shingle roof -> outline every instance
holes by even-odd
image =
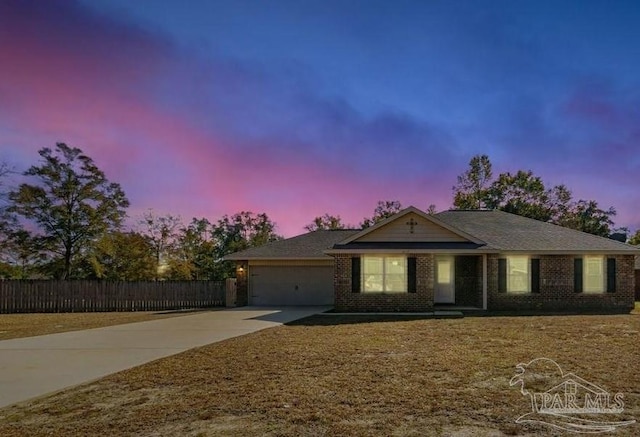
[[[261,246],[234,253],[226,256],[225,260],[245,260],[268,259],[331,259],[329,255],[324,254],[324,250],[360,231],[358,230],[319,230],[287,239],[277,241]]]
[[[634,252],[639,250],[632,246],[613,240],[540,221],[531,219],[497,210],[453,210],[440,213],[435,216],[452,226],[477,237],[487,243],[486,249],[495,249],[501,251],[571,252]]]
[[[325,252],[332,248],[340,250],[349,249],[397,249],[401,246],[418,250],[427,250],[432,249],[447,250],[466,249],[491,252],[522,252],[575,253],[587,252],[640,254],[639,248],[613,240],[504,212],[495,210],[452,210],[436,214],[437,219],[451,227],[470,235],[485,243],[485,245],[468,243],[469,247],[449,247],[450,243],[438,243],[434,246],[427,243],[406,244],[402,243],[360,243],[356,241],[346,244],[339,244],[362,231],[360,230],[348,230],[316,231],[227,255],[225,260],[292,259],[331,259]]]

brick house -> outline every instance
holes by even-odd
[[[454,308],[499,311],[582,311],[629,312],[634,306],[634,263],[640,249],[616,241],[499,211],[477,210],[458,210],[429,215],[413,206],[365,230],[317,231],[229,255],[226,259],[236,261],[238,305],[333,305],[337,312],[428,312],[438,308]]]

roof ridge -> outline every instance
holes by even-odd
[[[494,209],[489,209],[485,208],[477,209],[458,209],[452,208],[447,210],[441,211],[435,214],[436,215],[449,212],[491,212],[498,211],[500,210]]]

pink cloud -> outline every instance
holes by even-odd
[[[451,189],[457,174],[465,169],[464,162],[455,162],[453,139],[435,127],[395,113],[365,118],[345,102],[316,95],[310,88],[288,88],[287,78],[275,78],[268,72],[229,60],[205,60],[179,51],[165,38],[93,13],[72,2],[0,2],[0,110],[0,132],[7,133],[0,141],[0,147],[23,148],[16,154],[25,166],[36,162],[38,149],[62,141],[83,149],[113,181],[121,183],[132,202],[130,216],[138,216],[148,209],[182,216],[186,222],[192,217],[205,217],[212,220],[243,210],[266,213],[279,224],[278,231],[288,236],[299,233],[315,216],[328,213],[341,215],[345,222],[356,225],[372,213],[377,200],[399,200],[404,204],[425,208],[433,202],[442,210],[451,205]],[[576,98],[574,112],[607,117],[607,107],[579,112],[580,102]],[[625,220],[632,215],[625,210]]]

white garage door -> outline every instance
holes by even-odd
[[[270,306],[289,305],[293,306],[316,305],[333,305],[334,301],[333,280],[333,266],[281,266],[272,265],[268,266],[249,266],[249,305]]]

